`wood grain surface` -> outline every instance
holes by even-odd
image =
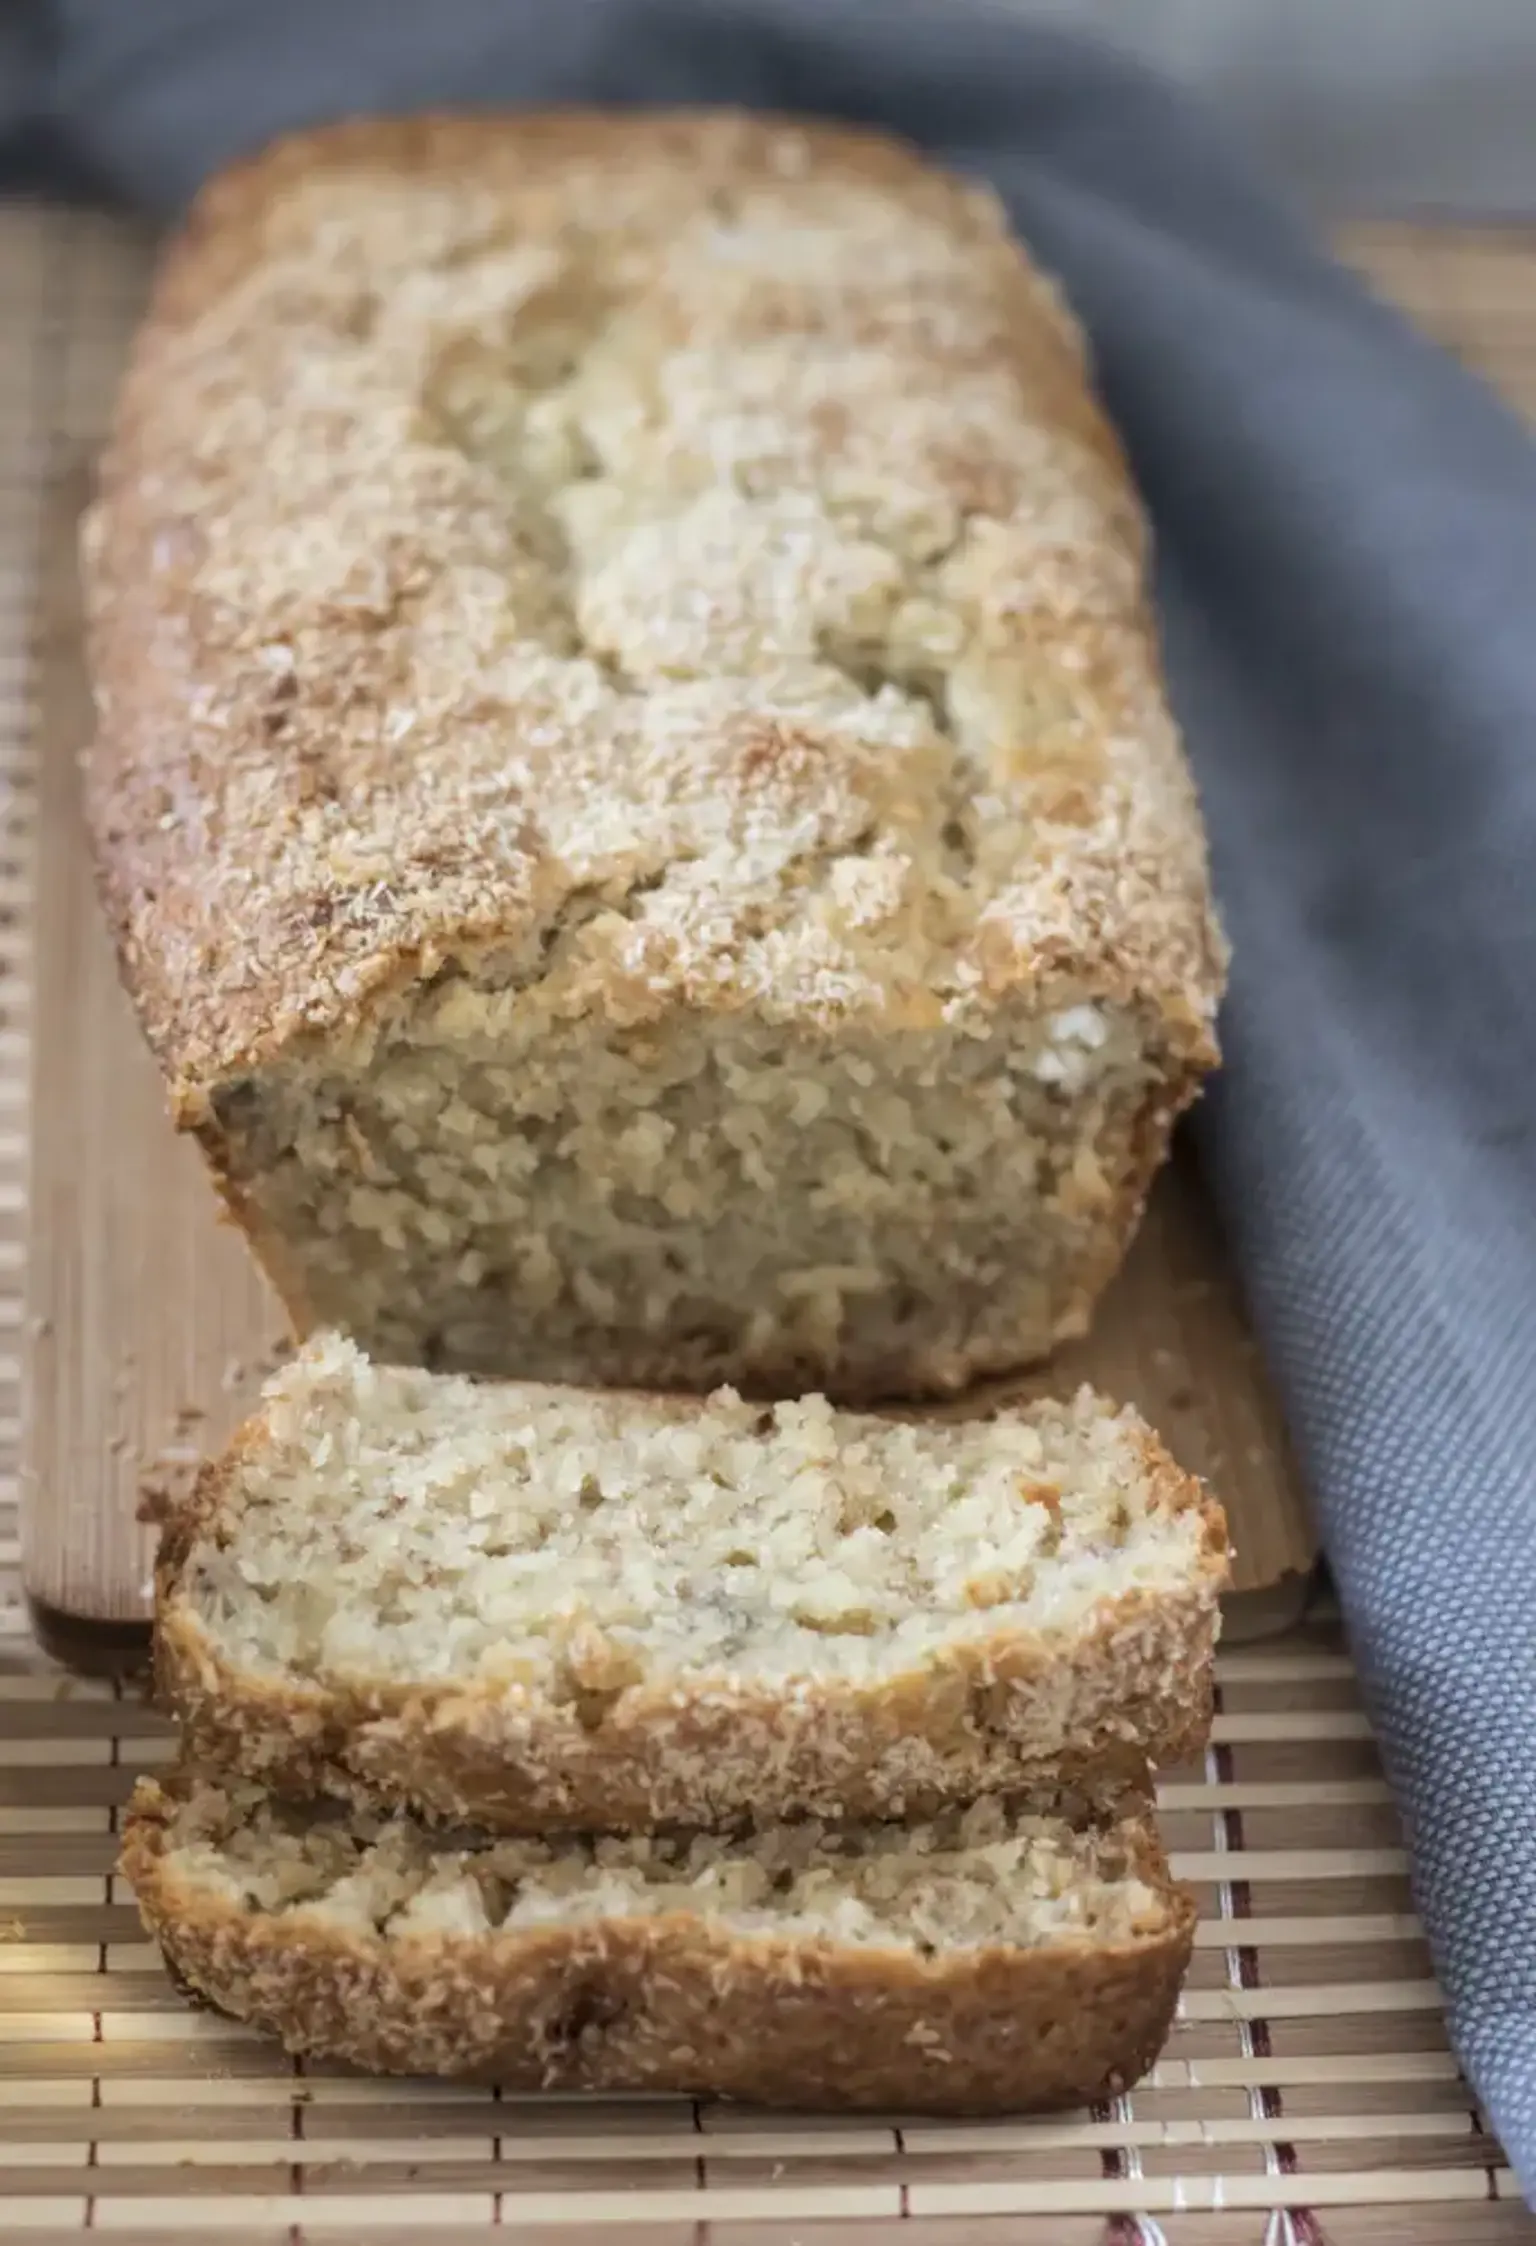
[[[88,736],[89,700],[80,663],[74,530],[89,483],[84,461],[71,462],[52,484],[45,505],[40,594],[34,1005],[49,1034],[37,1038],[33,1065],[22,1464],[22,1574],[40,1631],[87,1665],[139,1650],[154,1536],[139,1516],[144,1504],[184,1477],[200,1451],[229,1433],[254,1392],[258,1365],[283,1330],[275,1305],[236,1233],[220,1220],[196,1150],[170,1128],[160,1079],[123,996],[96,900],[79,809],[79,750]],[[81,1641],[72,1624],[95,1625]]]

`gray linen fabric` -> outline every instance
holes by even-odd
[[[1082,311],[1158,528],[1164,625],[1174,691],[1204,791],[1236,966],[1225,1022],[1227,1070],[1198,1118],[1199,1141],[1311,1482],[1374,1719],[1412,1841],[1415,1883],[1462,2059],[1528,2191],[1536,2187],[1536,840],[1536,454],[1510,415],[1311,250],[1204,116],[1140,69],[1052,32],[947,0],[442,0],[396,9],[356,0],[142,0],[134,8],[80,0],[58,7],[43,106],[55,148],[111,191],[168,210],[209,168],[281,126],[349,110],[449,101],[726,99],[879,119],[991,178]]]

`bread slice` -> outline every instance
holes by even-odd
[[[819,1397],[759,1409],[730,1394],[677,1400],[494,1383],[374,1365],[348,1340],[320,1337],[274,1378],[260,1410],[203,1478],[164,1540],[158,1576],[157,1672],[194,1755],[297,1795],[319,1791],[530,1832],[728,1823],[741,1815],[899,1816],[1001,1788],[1048,1793],[1145,1781],[1146,1763],[1180,1757],[1204,1739],[1226,1546],[1221,1509],[1176,1467],[1141,1421],[1087,1393],[978,1421],[934,1425],[838,1413]]]
[[[1225,953],[1211,917],[1202,826],[1160,673],[1137,494],[1090,387],[1078,328],[989,195],[894,142],[839,126],[718,114],[372,119],[297,136],[208,185],[162,274],[128,374],[85,555],[99,724],[88,789],[96,858],[125,978],[174,1100],[302,1331],[341,1326],[379,1356],[483,1373],[606,1385],[872,1398],[950,1391],[1078,1335],[1125,1246],[1177,1115],[1210,1068]]]
[[[381,1819],[341,1808],[283,1807],[259,1787],[183,1772],[140,1782],[127,1817],[122,1862],[150,1931],[184,1981],[223,2010],[278,2034],[290,2050],[382,2071],[496,2079],[513,2089],[670,2091],[803,2107],[1028,2111],[1114,2095],[1147,2068],[1166,2034],[1192,1943],[1193,1903],[1171,1880],[1152,1827],[1137,1817],[1082,1828],[985,1802],[916,1827],[785,1825],[751,1835],[544,1840],[434,1831],[405,1815]]]

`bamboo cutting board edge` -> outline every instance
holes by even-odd
[[[171,1130],[159,1075],[131,1016],[96,902],[79,806],[79,754],[89,734],[89,697],[81,664],[75,532],[89,485],[88,460],[78,449],[45,493],[37,649],[39,743],[34,908],[34,1014],[50,1031],[35,1040],[32,1071],[21,1463],[21,1573],[39,1639],[69,1664],[92,1671],[136,1665],[143,1658],[155,1530],[139,1517],[146,1500],[186,1481],[197,1455],[231,1431],[252,1396],[256,1372],[282,1334],[282,1318],[236,1234],[221,1222],[194,1149]]]

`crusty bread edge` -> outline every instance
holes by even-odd
[[[925,1956],[810,1936],[740,1934],[702,1914],[669,1913],[480,1935],[384,1936],[254,1910],[177,1873],[169,1843],[182,1781],[140,1780],[126,1822],[121,1862],[150,1933],[188,1985],[223,2011],[278,2035],[289,2050],[382,2072],[498,2080],[511,2090],[641,2091],[720,2096],[783,2107],[976,2113],[1049,2110],[1117,2095],[1150,2066],[1167,2034],[1192,1949],[1195,1905],[1174,1883],[1150,1824],[1133,1827],[1136,1870],[1159,1897],[1161,1922],[1120,1943],[1077,1939],[1031,1950],[996,1946]]]
[[[365,1690],[267,1678],[235,1667],[220,1653],[183,1592],[183,1577],[200,1539],[216,1533],[223,1499],[267,1429],[258,1413],[204,1473],[163,1537],[156,1575],[155,1678],[194,1759],[247,1776],[292,1799],[325,1793],[366,1807],[400,1807],[507,1831],[647,1830],[666,1824],[719,1825],[811,1815],[864,1819],[930,1814],[940,1806],[1002,1789],[1049,1801],[1148,1789],[1148,1767],[1185,1760],[1208,1736],[1220,1594],[1228,1579],[1227,1526],[1219,1502],[1177,1465],[1149,1429],[1137,1438],[1153,1506],[1199,1518],[1188,1583],[1172,1596],[1136,1590],[1101,1602],[1088,1633],[1067,1653],[1043,1633],[999,1628],[955,1648],[943,1658],[871,1684],[795,1682],[791,1690],[724,1675],[674,1687],[635,1685],[579,1703],[500,1683],[414,1687],[385,1679]],[[1053,1754],[1021,1749],[1004,1721],[1011,1688],[1069,1674],[1082,1705],[1100,1712],[1091,1737],[1063,1739]]]

